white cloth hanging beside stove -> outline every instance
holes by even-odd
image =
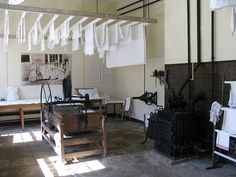
[[[88,24],[85,28],[85,38],[84,51],[85,55],[89,55],[89,56],[94,54],[94,32],[95,24],[93,23]]]
[[[6,52],[7,51],[7,47],[9,40],[9,17],[7,9],[5,12],[4,21],[4,51]]]
[[[98,26],[95,29],[95,43],[99,54],[99,58],[104,58],[105,52],[109,50],[109,42],[108,25],[106,24],[102,24]]]

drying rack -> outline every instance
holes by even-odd
[[[228,160],[233,162],[236,163],[236,156],[235,154],[235,158],[229,155],[230,153],[218,147],[216,147],[216,134],[219,130],[220,129],[216,129],[216,125],[213,124],[213,132],[212,149],[212,166],[207,168],[207,170],[215,169],[216,168],[220,168],[221,166],[217,164],[218,162],[218,157],[221,157]],[[222,100],[224,104],[224,90],[225,84],[227,84],[236,83],[236,81],[224,81],[224,79],[223,78],[222,87]],[[236,140],[236,134],[229,134],[230,138],[235,138]],[[222,107],[221,110],[224,111],[227,109],[230,109],[227,107]]]

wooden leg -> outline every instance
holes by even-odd
[[[107,149],[106,138],[106,130],[105,123],[105,119],[106,118],[102,117],[102,124],[100,125],[102,125],[101,129],[102,127],[103,141],[102,139],[103,151],[103,157],[106,157],[107,153]]]
[[[21,128],[24,129],[24,113],[23,108],[20,108],[19,110],[20,114]]]

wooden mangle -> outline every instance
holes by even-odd
[[[64,163],[74,158],[79,158],[92,155],[102,154],[105,158],[106,154],[106,136],[105,125],[104,123],[105,119],[103,115],[98,111],[90,110],[84,106],[85,100],[81,98],[80,103],[71,101],[66,103],[64,102],[53,102],[52,97],[51,90],[49,84],[46,82],[42,84],[40,97],[41,101],[41,126],[42,136],[51,146],[60,157]]]

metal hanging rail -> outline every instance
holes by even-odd
[[[97,13],[81,11],[77,11],[58,9],[44,8],[28,6],[14,5],[7,4],[3,3],[0,3],[0,10],[20,11],[25,12],[36,13],[51,14],[55,15],[55,14],[59,15],[74,16],[82,17],[101,18],[105,20],[108,19],[120,20],[133,21],[134,21],[146,23],[155,23],[159,22],[155,19],[147,18],[134,17],[126,16],[122,16],[110,14]]]

